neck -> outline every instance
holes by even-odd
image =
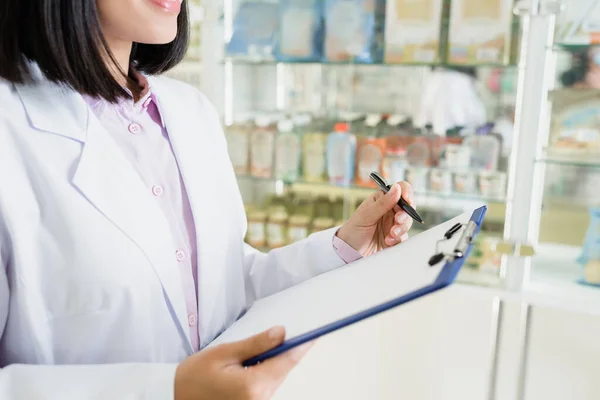
[[[128,79],[130,64],[130,58],[133,44],[131,41],[127,41],[106,37],[111,52],[116,62],[116,65],[111,62],[109,62],[111,72],[116,81],[122,86],[128,88],[133,94],[135,99],[137,100],[139,93],[139,89],[135,83],[130,79]]]

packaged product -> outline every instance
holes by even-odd
[[[440,43],[443,0],[388,0],[386,11],[385,44],[385,63],[432,63],[440,61]]]
[[[271,121],[268,117],[261,116],[256,118],[256,127],[251,134],[250,145],[250,154],[251,174],[256,177],[265,178],[271,178],[273,171],[273,161],[275,133],[275,129],[270,125]]]
[[[563,44],[580,45],[600,44],[600,3],[596,0],[563,0],[564,10],[558,14],[555,37],[555,41]]]
[[[409,165],[414,166],[420,166],[425,167],[431,165],[431,148],[429,140],[423,136],[413,137],[410,144],[407,148],[407,157]]]
[[[337,123],[334,128],[333,132],[328,135],[327,142],[327,173],[329,178],[329,182],[336,185],[348,186],[353,181],[354,175],[354,161],[356,150],[356,136],[350,132],[350,128],[348,123]]]
[[[435,168],[430,170],[430,190],[433,192],[445,194],[450,194],[452,190],[452,174],[449,170],[441,168]]]
[[[293,182],[297,180],[299,176],[300,168],[301,141],[300,136],[293,130],[294,126],[291,120],[281,120],[278,124],[278,133],[275,140],[275,178],[287,182]]]
[[[413,166],[409,166],[406,170],[406,181],[411,184],[411,185],[415,193],[423,193],[427,191],[428,178],[429,168],[425,167]]]
[[[470,168],[477,170],[497,170],[501,151],[501,144],[498,138],[494,135],[470,135],[464,139],[463,146],[470,148],[471,157],[470,158]]]
[[[305,239],[309,236],[310,230],[310,224],[311,220],[308,215],[294,215],[289,219],[288,226],[288,243],[293,243]]]
[[[304,135],[302,139],[302,144],[303,148],[302,155],[302,165],[304,180],[308,182],[324,182],[326,178],[327,163],[326,162],[327,140],[327,134],[316,132],[312,132]]]
[[[584,266],[584,276],[587,283],[594,284],[600,284],[600,208],[596,207],[593,207],[589,209],[590,221],[581,254],[578,260],[578,262]]]
[[[322,57],[322,47],[323,43],[324,27],[322,11],[322,2],[319,0],[282,0],[280,3],[280,20],[279,37],[276,55],[277,59],[283,61],[320,61]]]
[[[452,64],[504,64],[509,62],[511,36],[513,25],[513,0],[452,0],[451,6],[448,45],[448,62]]]
[[[321,217],[314,219],[312,225],[312,232],[310,233],[315,233],[323,231],[334,227],[335,221],[330,217]]]
[[[593,89],[578,89],[564,88],[551,93],[552,108],[550,138],[550,146],[547,152],[554,156],[573,158],[579,161],[583,159],[596,160],[600,157],[600,127],[597,122],[600,118],[600,91]]]
[[[225,133],[228,146],[228,150],[230,158],[236,174],[241,175],[247,175],[249,171],[250,145],[250,139],[251,125],[246,117],[240,116],[235,119],[233,124],[225,129]]]
[[[278,248],[283,246],[287,244],[288,235],[287,234],[287,229],[288,215],[285,210],[277,209],[273,213],[269,215],[266,232],[266,238],[267,246],[271,249]]]
[[[460,144],[449,144],[445,146],[443,160],[440,164],[451,170],[462,170],[470,168],[472,154],[471,153],[471,148],[467,146]]]
[[[399,182],[405,180],[406,170],[408,163],[406,157],[406,150],[400,147],[392,148],[388,147],[385,157],[382,164],[382,171],[383,175],[388,182]]]
[[[376,184],[371,180],[369,176],[371,172],[382,173],[382,165],[386,150],[386,138],[368,137],[359,137],[357,141],[356,162],[356,183],[361,186],[368,187],[376,187]]]
[[[456,193],[468,195],[474,195],[478,193],[477,182],[477,174],[478,173],[466,170],[464,171],[457,171],[453,173],[454,185],[454,190]]]
[[[245,58],[258,61],[273,58],[273,49],[278,31],[279,21],[279,7],[277,3],[272,3],[260,1],[249,1],[241,4],[233,22],[233,30],[231,38],[226,47],[226,51],[228,55],[238,58]]]
[[[383,29],[385,22],[385,0],[325,0],[325,60],[332,62],[345,62],[350,61],[362,63],[374,63],[383,61]]]
[[[265,223],[267,218],[267,214],[263,211],[253,211],[248,214],[248,229],[246,239],[247,243],[251,246],[256,248],[260,248],[265,246],[266,242],[266,232]]]
[[[479,173],[479,187],[481,195],[486,198],[497,199],[501,199],[505,197],[506,193],[506,173],[502,172],[494,171],[483,171]]]

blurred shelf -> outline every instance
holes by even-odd
[[[516,65],[496,63],[486,64],[467,65],[463,64],[439,63],[416,63],[394,64],[390,64],[382,62],[372,63],[344,62],[336,62],[326,61],[322,62],[316,61],[289,61],[267,60],[256,60],[232,57],[225,57],[221,63],[230,63],[234,65],[259,65],[275,65],[279,64],[288,65],[311,65],[334,66],[382,66],[403,68],[404,67],[437,67],[460,68],[516,68]]]
[[[591,207],[595,207],[600,206],[600,197],[594,199],[564,196],[545,195],[543,198],[543,207],[561,207],[582,209],[586,210]],[[587,210],[585,213],[587,217]]]
[[[498,274],[494,274],[486,272],[475,270],[467,267],[463,267],[460,272],[457,278],[457,282],[465,285],[469,285],[481,287],[492,288],[496,288],[501,289],[504,285],[504,281]]]
[[[535,306],[557,308],[596,315],[600,315],[600,288],[579,283],[583,273],[583,269],[576,261],[582,248],[557,244],[542,244],[536,249],[537,253],[532,260],[532,269],[529,282],[526,286],[522,294],[523,301]]]
[[[536,162],[552,165],[559,165],[573,167],[577,167],[596,168],[600,169],[600,155],[558,155],[545,153],[543,156],[536,160]]]
[[[589,49],[591,47],[596,47],[600,46],[600,44],[578,43],[555,43],[552,47],[552,49],[557,51],[580,52],[585,51]]]

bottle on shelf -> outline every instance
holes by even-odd
[[[353,180],[354,176],[354,160],[356,148],[356,136],[350,132],[350,127],[348,123],[337,123],[327,139],[327,171],[330,183],[336,185],[345,186],[349,186]]]
[[[263,178],[271,178],[273,173],[273,169],[275,130],[270,117],[262,114],[255,119],[255,128],[251,134],[250,147],[250,171],[252,176]]]
[[[292,121],[288,119],[284,119],[278,122],[278,133],[275,140],[275,178],[287,182],[293,182],[298,180],[300,171],[301,151],[301,139],[297,132],[294,130],[294,126]]]
[[[323,124],[323,121],[314,121],[316,122],[307,127],[307,131],[302,137],[302,167],[303,179],[307,182],[318,183],[325,182],[326,178],[327,165],[326,161],[327,139],[327,135],[324,130],[320,129]]]
[[[333,216],[332,209],[332,205],[328,196],[320,196],[316,198],[315,207],[315,216],[312,222],[312,233],[314,233],[328,229],[334,227],[335,222]]]
[[[228,145],[228,150],[231,162],[237,175],[248,175],[250,162],[250,134],[252,130],[252,125],[251,120],[248,115],[242,114],[235,116],[234,120],[232,125],[226,128],[225,132]]]
[[[356,168],[356,182],[359,186],[370,187],[377,187],[368,175],[372,172],[382,173],[382,164],[386,149],[386,138],[378,136],[379,132],[378,126],[381,121],[381,116],[376,114],[367,116],[365,123],[365,129],[362,135],[357,137]]]

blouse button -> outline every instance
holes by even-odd
[[[139,124],[135,123],[131,123],[128,127],[129,132],[133,134],[136,134],[140,132],[141,131],[141,127]]]

